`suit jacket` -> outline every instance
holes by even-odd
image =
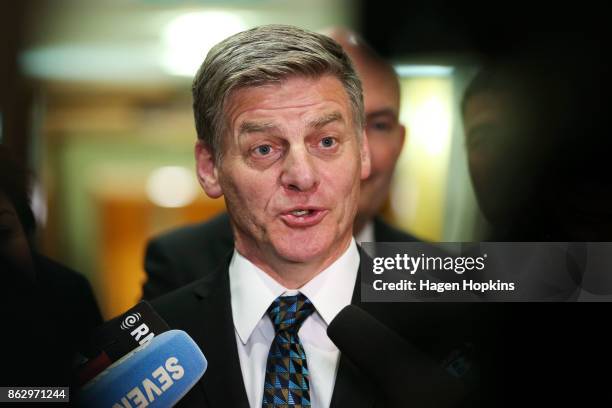
[[[186,331],[200,347],[208,360],[207,372],[179,404],[179,406],[208,408],[225,407],[248,408],[248,401],[242,376],[236,343],[235,330],[232,316],[228,266],[228,258],[221,267],[197,281],[152,301],[153,306],[172,328]],[[360,306],[380,321],[393,329],[429,357],[441,364],[460,346],[467,343],[463,335],[476,333],[472,328],[455,324],[458,316],[474,316],[455,305],[427,303],[415,304],[381,304],[360,302],[360,280],[358,277],[353,295],[352,303]],[[341,355],[330,407],[372,408],[385,406],[376,386],[342,354]],[[407,407],[411,404],[409,391],[406,398]],[[475,406],[474,402],[465,406]]]
[[[192,282],[207,275],[223,263],[229,253],[233,251],[233,238],[228,213],[223,213],[208,221],[193,225],[178,228],[152,239],[147,245],[145,257],[145,268],[147,279],[143,286],[143,298],[148,300],[153,299]],[[379,218],[374,219],[374,234],[376,242],[414,242],[419,241],[416,237],[399,230],[387,224]]]

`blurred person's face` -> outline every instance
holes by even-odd
[[[368,139],[371,157],[371,172],[369,177],[362,181],[359,203],[358,219],[361,223],[360,227],[378,213],[388,195],[395,166],[403,145],[405,137],[405,128],[398,122],[400,97],[396,78],[389,72],[383,71],[376,65],[350,55],[355,64],[362,83],[364,94],[364,103],[366,118],[366,134]]]
[[[474,95],[466,102],[464,113],[464,128],[469,170],[479,205],[486,218],[494,225],[501,225],[513,220],[520,211],[533,204],[530,200],[535,200],[534,187],[537,181],[540,161],[538,142],[534,124],[529,122],[528,115],[522,112],[518,102],[505,93],[497,92],[483,92]]]
[[[328,76],[315,79],[292,77],[280,83],[241,89],[231,95],[226,106],[226,115],[229,132],[225,135],[221,163],[213,163],[211,152],[199,143],[195,149],[200,181],[208,195],[215,198],[223,195],[233,223],[237,250],[256,264],[269,265],[274,262],[328,264],[345,250],[352,237],[352,225],[357,209],[360,181],[368,176],[370,168],[367,139],[360,143],[347,93],[336,78]]]
[[[11,268],[24,274],[24,277],[33,277],[34,271],[32,256],[27,238],[16,211],[14,207],[4,193],[0,192],[0,262],[5,263]]]

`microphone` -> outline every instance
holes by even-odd
[[[97,356],[77,367],[76,382],[79,387],[88,382],[113,363],[136,348],[150,341],[155,335],[168,331],[170,326],[161,318],[148,302],[142,301],[124,313],[115,318],[110,320],[93,331],[89,345],[90,353],[93,349]]]
[[[89,408],[129,408],[137,406],[162,407],[173,406],[190,390],[206,371],[207,361],[198,346],[184,331],[171,330],[155,336],[152,340],[141,345],[113,364],[84,386],[78,397],[78,405]]]
[[[436,407],[448,407],[457,406],[465,396],[465,390],[460,380],[452,376],[441,367],[437,363],[369,314],[354,305],[347,305],[330,323],[327,330],[328,336],[345,356],[367,377],[374,383],[385,398],[387,406]]]
[[[114,362],[139,346],[151,340],[154,336],[162,333],[170,329],[166,322],[161,318],[149,303],[145,301],[141,301],[133,307],[121,315],[105,323],[94,331],[92,335],[92,348],[106,354],[110,360]]]

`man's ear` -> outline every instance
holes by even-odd
[[[198,179],[199,182],[208,196],[212,198],[220,198],[223,194],[219,181],[217,168],[215,164],[213,150],[202,141],[197,141],[195,145],[195,151],[196,167]]]
[[[365,180],[369,177],[371,170],[371,162],[369,146],[368,140],[365,129],[362,134],[362,139],[360,152],[361,160],[361,180]]]
[[[408,138],[409,134],[409,129],[405,126],[401,124],[400,123],[401,139],[401,143],[400,148],[399,150],[401,151]]]
[[[399,129],[400,135],[399,133],[400,138],[396,151],[394,160],[398,161],[397,160],[402,150],[408,136],[408,130],[404,125],[400,124],[399,125]]]

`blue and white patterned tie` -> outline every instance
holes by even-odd
[[[301,408],[310,407],[309,373],[304,350],[297,333],[305,319],[313,313],[314,307],[308,298],[301,294],[293,296],[280,296],[272,303],[267,312],[275,327],[275,336],[269,352],[266,367],[262,408]]]

